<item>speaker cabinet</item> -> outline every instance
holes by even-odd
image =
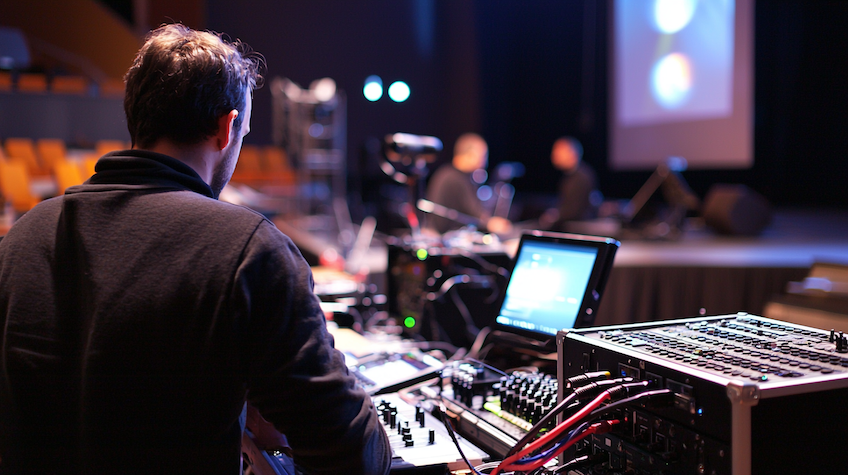
[[[710,188],[704,201],[703,216],[706,224],[721,234],[751,236],[757,235],[770,224],[772,217],[772,209],[770,203],[761,195],[744,185],[738,184],[715,184]]]

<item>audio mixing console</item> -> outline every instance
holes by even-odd
[[[670,389],[674,394],[673,402],[666,407],[646,407],[634,404],[616,414],[625,423],[611,433],[589,439],[569,456],[588,455],[603,460],[585,471],[575,470],[575,474],[591,473],[678,474],[705,475],[767,473],[835,473],[844,471],[842,422],[848,415],[848,338],[843,334],[740,313],[741,314],[582,329],[558,333],[558,380],[589,371],[603,370],[649,382],[652,387]]]

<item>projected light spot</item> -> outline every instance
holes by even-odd
[[[414,327],[416,323],[416,319],[415,318],[411,316],[407,316],[404,320],[404,326],[407,328],[412,328]]]
[[[410,88],[405,82],[401,81],[396,81],[389,86],[388,90],[388,94],[391,99],[396,102],[403,102],[409,98],[410,94]]]
[[[658,104],[666,109],[677,109],[686,103],[690,96],[692,88],[692,70],[689,58],[679,53],[673,53],[664,57],[654,66],[651,76],[651,86],[653,95]]]
[[[383,93],[383,85],[382,81],[380,77],[375,75],[367,77],[363,89],[363,93],[366,99],[373,102],[378,100],[382,97]]]
[[[653,10],[655,25],[659,32],[667,34],[673,34],[685,28],[689,23],[694,15],[697,5],[697,0],[655,0]]]
[[[416,256],[417,256],[419,260],[426,260],[428,256],[428,253],[426,249],[418,249],[416,252]]]

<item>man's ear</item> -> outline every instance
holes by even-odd
[[[240,114],[237,110],[233,109],[228,114],[221,116],[218,120],[218,129],[216,135],[216,144],[218,149],[222,150],[227,147],[231,139],[231,135],[235,118]]]

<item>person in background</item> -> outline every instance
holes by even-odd
[[[242,472],[241,439],[249,404],[286,437],[294,461],[310,474],[384,474],[390,471],[391,449],[372,402],[347,369],[343,356],[335,347],[314,292],[310,269],[293,242],[258,212],[216,200],[234,171],[244,137],[249,132],[253,90],[261,80],[262,58],[242,43],[173,23],[151,31],[126,75],[125,111],[133,149],[108,153],[97,162],[96,173],[85,184],[69,188],[64,195],[43,202],[21,217],[0,243],[0,473],[122,474],[183,473],[235,475]]]
[[[554,142],[551,153],[551,161],[553,166],[564,173],[559,183],[557,207],[547,210],[540,219],[540,227],[560,231],[566,230],[567,222],[589,219],[594,217],[596,207],[593,203],[593,195],[600,193],[596,190],[596,176],[594,170],[582,160],[583,152],[583,147],[577,139],[566,136],[558,139]]]
[[[473,171],[487,168],[488,160],[488,145],[482,137],[474,133],[465,133],[455,141],[452,161],[438,168],[429,181],[425,195],[427,200],[451,209],[469,217],[486,230],[499,234],[509,232],[513,227],[508,220],[497,216],[489,216],[477,194],[477,185],[472,178]],[[430,214],[426,217],[426,226],[441,233],[462,227],[465,223]]]

